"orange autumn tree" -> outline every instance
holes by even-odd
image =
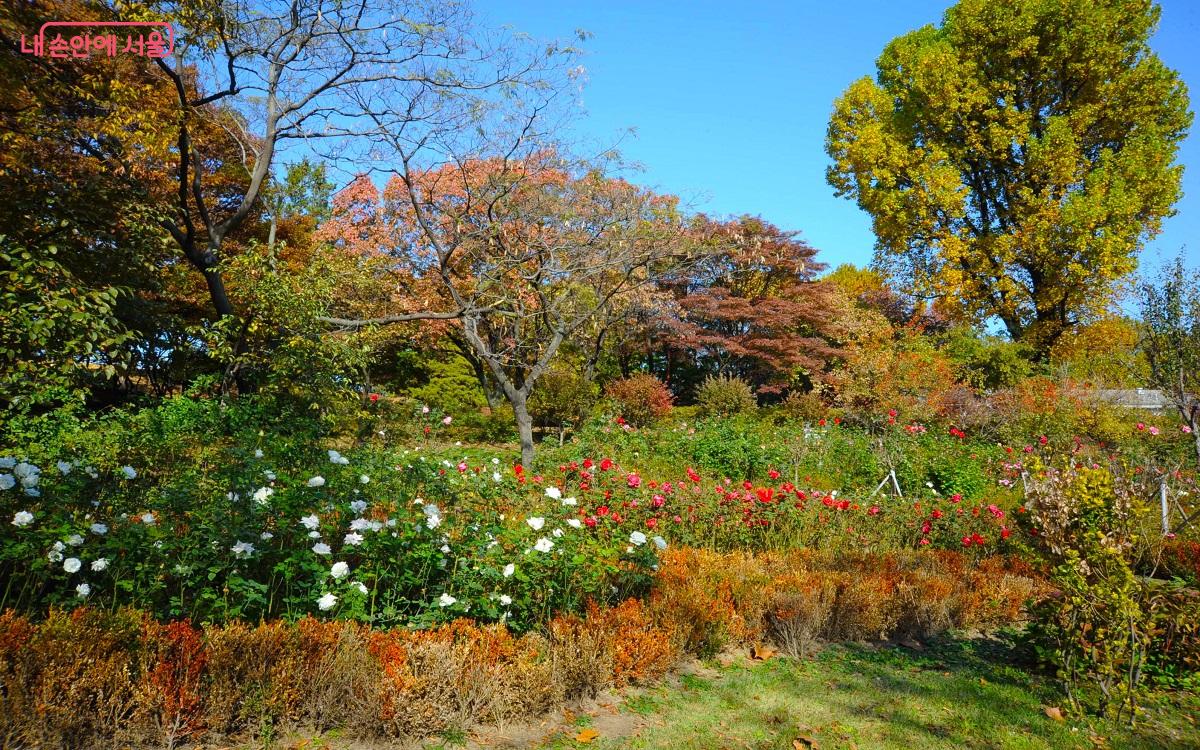
[[[629,294],[671,273],[687,255],[676,198],[657,195],[606,173],[603,165],[568,158],[553,149],[531,149],[520,157],[475,158],[424,169],[404,167],[379,190],[367,176],[361,176],[336,198],[333,215],[321,235],[372,270],[374,295],[345,306],[339,302],[326,321],[344,330],[422,321],[421,328],[460,337],[484,366],[514,411],[525,466],[532,462],[534,447],[528,402],[534,388],[564,344],[607,316]]]

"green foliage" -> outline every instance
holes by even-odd
[[[599,387],[594,383],[587,381],[579,371],[561,367],[554,368],[542,375],[539,379],[529,402],[529,411],[536,424],[551,427],[556,427],[576,425],[585,417],[599,395]]]
[[[856,80],[835,103],[827,136],[828,179],[839,195],[851,197],[873,217],[878,262],[922,294],[944,297],[975,322],[999,316],[1011,337],[1028,343],[1044,356],[1064,332],[1107,309],[1115,284],[1135,269],[1137,254],[1146,238],[1155,234],[1179,197],[1182,168],[1174,159],[1192,121],[1185,84],[1148,47],[1161,13],[1152,0],[1122,3],[962,0],[947,10],[940,26],[925,26],[889,42],[878,59],[876,77]]]
[[[355,387],[369,359],[369,346],[355,335],[334,335],[320,318],[326,311],[333,288],[335,255],[316,255],[306,267],[296,272],[276,269],[270,259],[255,246],[251,252],[244,253],[227,263],[226,273],[238,279],[240,316],[226,316],[200,329],[212,357],[224,366],[224,388],[227,392],[235,381],[262,393],[293,398],[315,409],[344,408],[357,402],[358,393]]]
[[[712,419],[697,423],[696,438],[691,446],[691,461],[708,472],[734,478],[760,476],[771,467],[785,465],[788,457],[782,446],[776,443],[767,441],[753,420],[744,418]]]
[[[449,356],[445,358],[426,357],[421,361],[427,380],[421,385],[408,388],[405,394],[410,398],[452,415],[463,415],[467,412],[478,412],[487,402],[477,379],[469,363],[461,356]]]
[[[1036,373],[1033,361],[1035,353],[1028,345],[996,338],[979,336],[969,329],[958,326],[946,335],[942,349],[959,368],[960,380],[971,387],[990,390],[1012,386]]]
[[[36,399],[54,386],[79,386],[97,374],[110,378],[116,375],[123,353],[120,347],[130,339],[130,333],[116,316],[118,298],[129,291],[118,287],[92,287],[90,280],[80,278],[58,255],[58,248],[52,244],[35,252],[16,245],[0,234],[0,404],[9,404],[22,395]]]
[[[696,398],[700,416],[732,416],[757,409],[757,400],[748,382],[738,376],[709,376],[698,386]]]
[[[331,215],[331,200],[335,190],[335,184],[328,180],[324,164],[313,164],[307,157],[298,162],[287,165],[284,181],[279,184],[271,184],[266,190],[265,202],[271,207],[272,213],[278,217],[303,216],[316,223],[326,220]]]
[[[985,496],[989,489],[990,483],[982,463],[976,458],[964,455],[957,451],[953,453],[937,455],[933,457],[928,470],[928,482],[942,495],[960,495],[966,499],[975,499]]]
[[[1028,520],[1038,549],[1050,565],[1052,581],[1062,593],[1035,607],[1031,636],[1041,659],[1053,666],[1075,708],[1082,708],[1084,691],[1098,687],[1097,708],[1102,715],[1115,709],[1118,719],[1124,713],[1131,722],[1136,718],[1138,696],[1143,689],[1144,667],[1153,646],[1159,612],[1148,584],[1136,576],[1131,561],[1139,541],[1140,521],[1153,513],[1140,499],[1145,493],[1108,469],[1083,468],[1047,471],[1031,485]]]

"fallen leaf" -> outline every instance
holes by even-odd
[[[1057,721],[1065,721],[1065,719],[1060,708],[1056,707],[1045,706],[1043,709],[1046,716]]]
[[[758,645],[750,647],[751,660],[761,660],[765,661],[775,655],[778,651],[765,646]]]
[[[793,743],[792,743],[794,750],[819,750],[819,745],[816,740],[806,736],[802,736],[793,740]]]
[[[596,730],[592,728],[587,728],[580,731],[575,737],[576,741],[582,744],[586,744],[590,743],[599,736],[600,733]]]

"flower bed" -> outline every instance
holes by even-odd
[[[317,616],[366,622],[376,626],[431,626],[460,617],[503,622],[518,630],[542,626],[560,612],[582,613],[588,600],[608,605],[647,593],[659,554],[671,544],[722,550],[817,550],[849,555],[924,549],[963,549],[978,558],[1020,550],[1012,520],[1021,510],[929,491],[923,498],[852,498],[798,487],[772,469],[765,484],[705,476],[685,466],[676,477],[650,479],[607,458],[572,461],[541,477],[491,458],[435,459],[418,450],[294,451],[217,444],[171,464],[146,453],[94,465],[87,456],[43,462],[0,457],[0,476],[11,480],[0,495],[7,522],[0,525],[0,570],[7,582],[0,606],[36,615],[50,607],[95,603],[111,609],[127,605],[169,619],[214,622]]]
[[[0,617],[0,735],[15,745],[88,747],[99,745],[162,746],[187,741],[234,741],[284,727],[342,731],[353,737],[418,737],[477,723],[526,718],[605,688],[653,679],[687,656],[770,639],[789,649],[814,641],[926,635],[950,627],[984,627],[1017,619],[1025,599],[1039,590],[1037,580],[1021,563],[997,556],[978,566],[960,552],[916,553],[840,560],[810,553],[756,555],[681,549],[665,554],[653,594],[645,601],[629,599],[611,608],[590,604],[584,613],[556,615],[542,628],[520,635],[499,624],[480,624],[462,619],[425,630],[373,629],[364,624],[303,618],[295,622],[232,623],[199,628],[182,621],[164,624],[132,609],[109,613],[88,607],[53,611],[39,623],[9,611]]]

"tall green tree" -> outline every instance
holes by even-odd
[[[927,26],[892,40],[877,61],[877,77],[856,80],[837,101],[828,129],[827,150],[833,161],[826,176],[839,195],[852,198],[873,217],[877,264],[912,285],[915,295],[949,299],[977,320],[999,317],[1012,338],[1030,344],[1043,359],[1059,337],[1106,306],[1117,283],[1136,269],[1137,254],[1179,198],[1182,169],[1174,160],[1192,119],[1184,83],[1147,45],[1160,17],[1159,7],[1149,0],[963,0],[947,11],[940,26]]]

